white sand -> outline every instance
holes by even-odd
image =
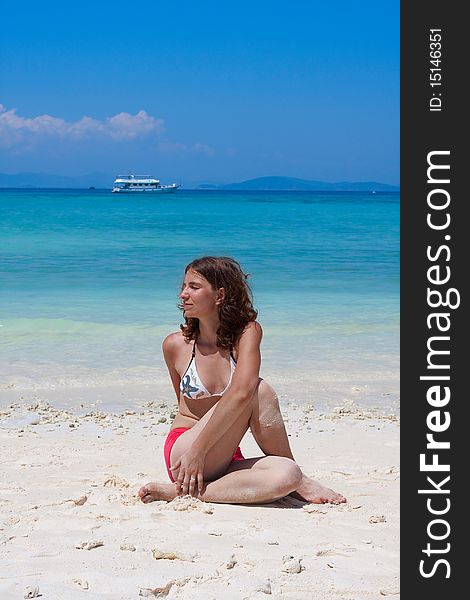
[[[67,411],[57,409],[49,392],[17,398],[0,415],[1,488],[0,493],[0,599],[33,597],[38,590],[44,600],[104,599],[127,600],[141,596],[200,600],[282,598],[294,600],[363,599],[399,598],[399,423],[392,418],[382,418],[351,408],[333,415],[318,415],[311,408],[289,404],[284,411],[294,454],[303,470],[349,498],[346,506],[308,505],[289,499],[265,506],[244,506],[209,504],[186,498],[143,505],[136,496],[139,487],[150,480],[168,481],[161,452],[173,407],[155,403],[115,415],[90,409],[92,401]],[[250,435],[241,444],[245,456],[260,455]],[[93,398],[91,389],[83,397]]]

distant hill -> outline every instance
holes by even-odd
[[[320,181],[278,176],[273,176],[269,177],[261,177],[237,183],[227,184],[219,187],[219,189],[236,190],[244,190],[299,191],[391,191],[389,192],[399,191],[400,187],[376,182],[340,182],[332,183]]]

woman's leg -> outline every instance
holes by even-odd
[[[204,463],[204,480],[211,481],[221,477],[227,470],[232,461],[232,457],[241,440],[248,429],[251,415],[254,409],[254,403],[256,398],[256,394],[254,394],[251,401],[245,406],[231,426],[227,431],[210,449],[206,455]],[[190,429],[181,434],[175,442],[171,450],[170,457],[170,465],[174,465],[178,460],[191,446],[205,427],[212,415],[217,405],[215,405]],[[176,483],[179,471],[179,469],[171,472]],[[182,494],[188,491],[181,489]]]
[[[235,465],[241,465],[248,461],[239,461],[231,464],[232,455],[249,427],[262,451],[270,458],[284,458],[294,460],[276,395],[272,387],[261,379],[260,383],[251,401],[239,416],[225,436],[214,445],[206,456],[204,475],[206,480],[212,480],[205,488],[206,494],[203,499],[214,498],[212,502],[221,502],[236,503],[240,492],[237,485],[245,485],[242,479],[235,480],[235,488],[231,485],[232,480],[225,481],[225,476],[239,470]],[[347,501],[344,497],[302,473],[299,468],[301,478],[290,493],[294,497],[313,503],[332,503],[336,504]],[[216,407],[212,407],[193,427],[178,438],[171,451],[171,460],[173,464],[190,446],[208,421]],[[139,489],[139,495],[144,502],[161,499],[169,501],[184,490],[177,490],[175,484],[161,484],[152,482]],[[258,471],[266,466],[266,461],[252,474],[242,474],[249,477],[249,482],[254,490],[254,497],[260,498],[264,495],[257,496],[261,488],[256,483],[259,477],[265,477],[267,473]],[[220,491],[227,483],[231,483],[226,494]],[[271,501],[275,499],[276,495],[271,493]],[[176,470],[173,478],[178,479]],[[263,502],[262,498],[254,501]],[[246,499],[238,502],[246,503]],[[263,485],[262,481],[257,483]]]
[[[209,502],[236,504],[259,504],[273,502],[293,492],[299,485],[302,475],[298,466],[291,459],[273,456],[241,460],[231,463],[224,475],[216,480],[204,483],[202,494],[197,496],[201,500]],[[152,482],[143,487],[139,492],[143,502],[147,503],[157,500],[171,500],[177,496],[175,484],[163,484]]]
[[[250,428],[255,440],[265,455],[285,457],[294,460],[282,415],[280,410],[278,398],[274,390],[266,381],[262,380],[256,391],[250,421]],[[302,473],[302,479],[296,491],[291,495],[302,500],[314,503],[328,503],[339,504],[347,501],[343,496],[324,486]]]

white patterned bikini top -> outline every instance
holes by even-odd
[[[180,381],[180,390],[184,396],[193,399],[197,399],[215,396],[222,396],[228,388],[232,380],[233,373],[236,367],[236,362],[231,351],[230,354],[230,365],[231,369],[230,378],[224,390],[220,393],[212,394],[209,392],[202,382],[197,370],[195,355],[196,347],[196,341],[195,339],[193,347],[191,360],[187,368]]]

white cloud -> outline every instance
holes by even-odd
[[[163,129],[163,125],[164,121],[161,119],[157,119],[147,114],[144,110],[140,110],[135,116],[122,112],[112,117],[107,118],[105,124],[110,136],[116,139],[129,139],[148,134],[152,132],[160,133]]]
[[[153,133],[157,135],[163,131],[164,120],[153,117],[143,110],[134,115],[126,112],[122,112],[103,120],[99,120],[86,116],[75,122],[71,122],[45,114],[32,118],[23,117],[17,114],[16,109],[8,110],[0,103],[0,145],[8,147],[18,146],[24,144],[29,146],[35,142],[47,139],[67,139],[74,140],[95,138],[99,137],[110,138],[114,140],[130,140],[145,136]]]

